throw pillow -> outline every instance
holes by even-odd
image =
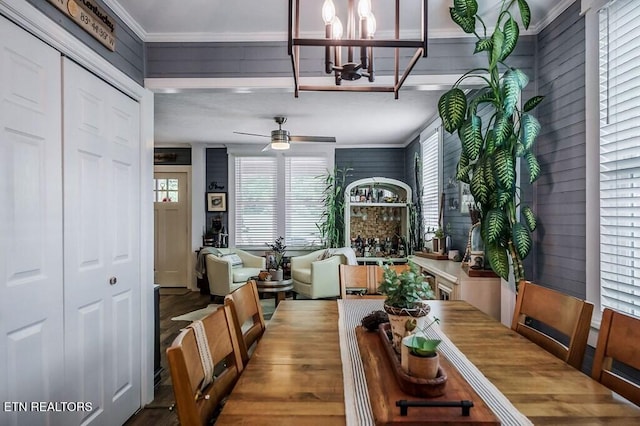
[[[243,262],[239,255],[235,253],[229,253],[221,256],[224,260],[232,264],[232,268],[238,268],[243,267]]]

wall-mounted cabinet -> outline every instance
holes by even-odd
[[[390,259],[394,261],[406,260],[407,243],[409,239],[409,205],[412,195],[411,188],[403,182],[397,180],[381,177],[374,177],[355,181],[348,185],[345,190],[345,246],[351,247],[355,250],[359,262],[364,263],[374,262],[380,259]]]

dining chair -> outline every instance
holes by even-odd
[[[264,333],[266,326],[257,288],[257,284],[255,280],[249,280],[246,285],[238,288],[229,294],[225,296],[225,306],[228,306],[231,311],[239,344],[242,361],[245,365],[249,360],[254,344],[257,343]]]
[[[581,369],[587,342],[593,308],[591,303],[549,288],[543,287],[527,281],[520,283],[511,328],[578,370]],[[546,333],[541,330],[530,325],[531,319],[553,329],[564,336],[569,342],[565,345],[552,336],[555,332]]]
[[[592,377],[615,392],[630,400],[635,404],[640,406],[640,384],[632,382],[612,370],[615,361],[616,367],[622,364],[640,371],[640,318],[632,317],[605,307],[603,312],[600,330],[596,347],[592,372]]]
[[[349,298],[360,297],[372,293],[371,282],[372,278],[371,273],[371,267],[366,265],[351,265],[339,264],[339,272],[340,294],[342,299]],[[355,291],[356,294],[348,294],[347,289],[351,291]],[[375,295],[375,288],[373,293]]]
[[[382,280],[383,278],[384,270],[382,266],[378,265],[373,265],[373,280],[377,293],[377,288]],[[388,265],[390,269],[394,270],[397,274],[401,274],[403,272],[410,270],[410,267],[408,263],[402,264],[394,264]]]
[[[166,352],[169,366],[179,421],[182,426],[201,426],[209,423],[215,415],[225,397],[231,392],[243,369],[239,346],[230,308],[223,306],[201,320],[193,323],[178,335]],[[202,360],[210,358],[210,362]],[[211,376],[204,372],[209,371]]]

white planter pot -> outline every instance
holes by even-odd
[[[402,309],[389,306],[385,304],[384,309],[388,315],[392,334],[392,346],[397,353],[401,353],[402,339],[416,329],[423,327],[422,323],[430,310],[430,306],[424,302],[422,307],[413,309]]]

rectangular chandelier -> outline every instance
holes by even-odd
[[[371,7],[371,0],[359,0],[356,9],[354,0],[347,0],[346,37],[343,33],[344,27],[336,12],[333,0],[325,0],[318,18],[324,21],[325,29],[324,38],[300,38],[300,12],[310,13],[300,7],[301,0],[289,0],[288,53],[291,58],[294,81],[294,94],[297,98],[300,91],[344,91],[367,92],[393,92],[397,100],[398,92],[420,57],[427,57],[427,30],[428,0],[421,0],[421,40],[400,39],[400,0],[395,0],[394,39],[375,39],[376,20]],[[300,46],[324,47],[325,73],[334,75],[334,84],[320,85],[305,85],[300,83]],[[375,79],[374,58],[374,48],[394,48],[394,72],[392,85],[348,85],[352,81],[363,79],[373,83]],[[403,71],[400,75],[400,48],[411,48],[416,50]],[[320,12],[317,0],[313,0],[308,8],[314,8]],[[342,55],[344,49],[347,55]]]

